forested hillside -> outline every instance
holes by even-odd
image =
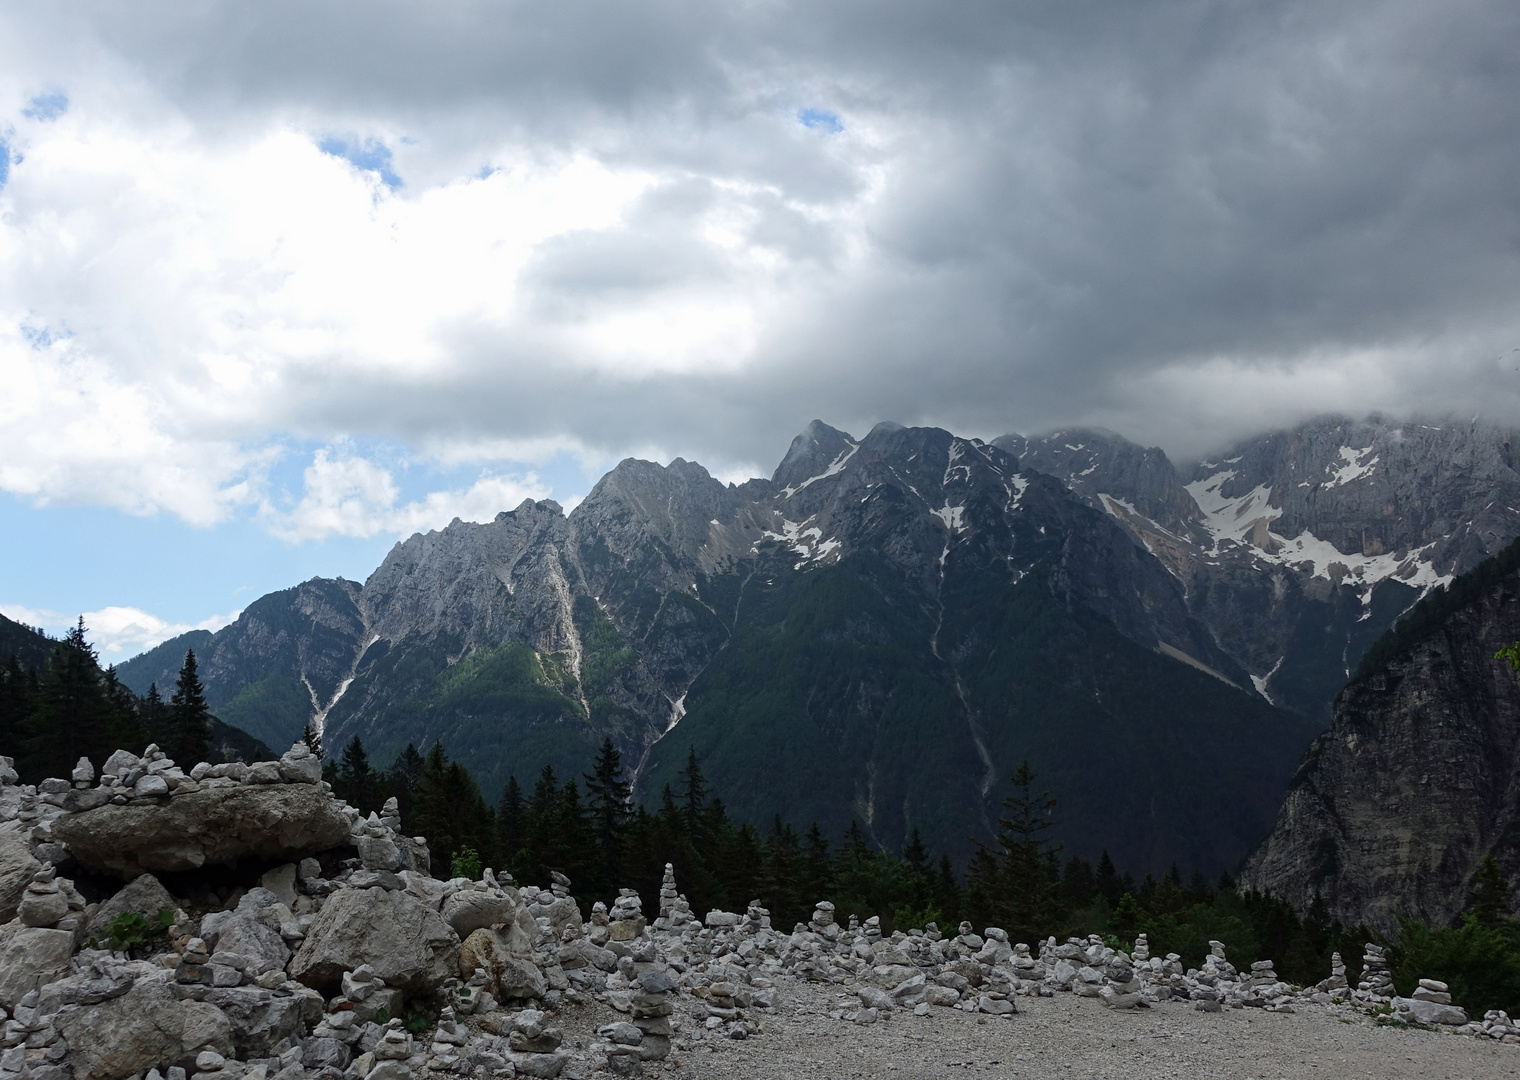
[[[268,756],[268,748],[242,731],[223,723],[209,712],[198,678],[193,653],[187,653],[167,701],[154,685],[141,697],[119,681],[114,668],[101,668],[82,621],[58,642],[7,620],[0,643],[0,753],[14,758],[22,779],[32,783],[47,777],[68,777],[80,757],[89,757],[97,768],[116,748],[140,749],[154,741],[176,757],[189,760],[252,760]]]

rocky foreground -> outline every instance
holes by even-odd
[[[299,742],[276,763],[198,765],[186,772],[152,746],[141,756],[118,750],[98,771],[82,759],[71,777],[21,787],[7,758],[0,765],[0,998],[4,1022],[0,1080],[422,1080],[443,1075],[565,1077],[675,1073],[699,1076],[939,1076],[971,1070],[1014,1076],[1077,1068],[1075,1075],[1306,1075],[1309,1067],[1335,1074],[1422,1075],[1512,1075],[1520,1062],[1520,1031],[1502,1012],[1472,1023],[1439,983],[1425,981],[1410,999],[1395,997],[1380,950],[1369,946],[1364,981],[1349,987],[1341,965],[1318,987],[1289,987],[1265,960],[1238,971],[1217,942],[1202,969],[1185,971],[1178,956],[1152,957],[1143,936],[1128,953],[1094,939],[1015,944],[998,928],[944,935],[934,926],[883,936],[876,919],[840,925],[827,901],[789,933],[773,927],[764,908],[693,915],[668,866],[657,917],[648,922],[633,890],[583,916],[561,875],[546,889],[483,872],[479,880],[433,878],[425,839],[402,836],[394,802],[366,819],[320,782],[320,762]]]

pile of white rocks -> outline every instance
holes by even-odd
[[[1022,997],[1072,993],[1127,1011],[1176,1001],[1191,1009],[1379,1009],[1406,1020],[1519,1043],[1520,1030],[1501,1012],[1470,1025],[1443,984],[1426,980],[1410,999],[1395,998],[1383,950],[1368,946],[1364,981],[1353,991],[1338,955],[1331,978],[1303,990],[1283,983],[1268,960],[1238,971],[1215,941],[1201,969],[1185,969],[1178,955],[1153,956],[1143,935],[1128,952],[1094,937],[1020,944],[995,926],[978,933],[966,922],[948,936],[935,925],[886,934],[877,918],[840,923],[827,900],[787,933],[756,900],[743,911],[694,914],[667,864],[653,923],[629,888],[584,918],[562,873],[540,888],[485,869],[478,879],[435,880],[425,839],[404,836],[395,800],[368,816],[334,798],[303,742],[274,762],[179,767],[154,746],[139,755],[117,752],[98,773],[83,760],[68,779],[21,787],[9,760],[0,762],[0,1080],[427,1080],[430,1076],[634,1076],[704,1042],[760,1037],[794,978],[837,988],[831,1015],[843,1024],[870,1025],[943,1007],[1012,1021]],[[248,861],[271,867],[253,883],[206,898],[175,897],[156,876]],[[127,881],[112,895],[91,903],[62,872],[71,867]],[[109,952],[111,930],[137,914],[146,939],[126,951]],[[566,1036],[566,1016],[584,1033]]]

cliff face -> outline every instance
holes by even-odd
[[[1272,833],[1250,860],[1243,881],[1282,893],[1303,908],[1319,890],[1340,921],[1392,929],[1396,913],[1448,925],[1463,909],[1471,877],[1486,854],[1492,850],[1513,884],[1520,884],[1520,677],[1493,656],[1497,649],[1520,638],[1520,569],[1512,569],[1449,615],[1436,628],[1348,686],[1336,700],[1331,728],[1313,743],[1292,782]]]

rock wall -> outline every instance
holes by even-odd
[[[1332,727],[1312,745],[1291,784],[1273,831],[1249,861],[1242,882],[1281,893],[1304,909],[1317,891],[1323,894],[1333,915],[1347,925],[1363,923],[1385,930],[1394,928],[1396,912],[1445,926],[1462,911],[1473,873],[1489,851],[1495,855],[1513,885],[1520,885],[1520,677],[1494,656],[1495,650],[1520,638],[1520,571],[1502,577],[1473,602],[1451,614],[1441,628],[1344,690],[1335,703]]]

